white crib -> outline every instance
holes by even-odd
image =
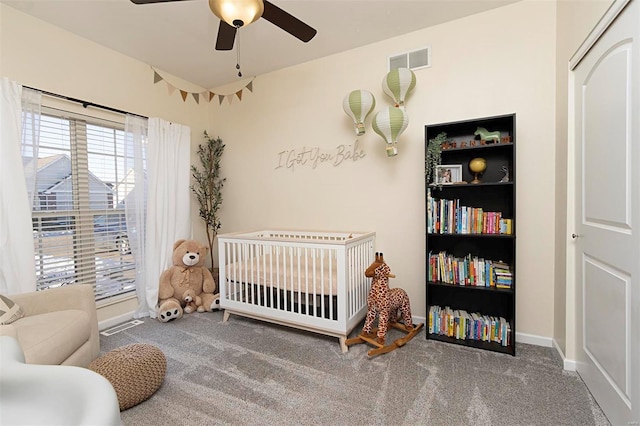
[[[296,231],[265,230],[253,232],[221,234],[218,238],[220,308],[224,310],[224,322],[229,319],[230,313],[337,337],[344,353],[348,350],[345,342],[349,334],[363,320],[367,310],[367,297],[370,287],[370,279],[364,276],[364,272],[374,259],[375,233],[314,232]]]

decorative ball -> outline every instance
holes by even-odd
[[[469,168],[472,172],[477,173],[482,173],[486,170],[487,164],[486,165],[486,160],[483,158],[478,157],[471,160],[469,164]]]

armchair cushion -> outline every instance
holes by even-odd
[[[30,364],[61,364],[68,358],[90,338],[90,319],[88,314],[82,310],[71,309],[25,317],[15,324],[19,338],[20,344],[25,354],[26,362]]]

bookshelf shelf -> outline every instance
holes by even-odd
[[[475,150],[494,149],[502,147],[509,147],[513,145],[513,143],[501,143],[499,144],[493,144],[474,146],[469,146],[462,148],[451,148],[445,149],[442,151],[449,152],[453,152],[466,151]]]
[[[448,189],[468,189],[481,187],[486,186],[513,186],[513,182],[480,182],[482,183],[473,184],[467,183],[463,183],[440,185],[432,183],[428,187],[437,189],[446,187]]]
[[[426,337],[429,339],[440,341],[452,344],[462,345],[464,346],[487,350],[508,354],[514,354],[515,350],[512,346],[508,346],[504,347],[496,343],[490,342],[467,340],[461,340],[450,337],[435,334],[431,334]]]
[[[433,238],[442,237],[453,238],[457,237],[464,238],[487,238],[508,239],[512,239],[516,237],[514,235],[496,234],[474,234],[452,233],[428,233],[428,237]]]
[[[425,153],[429,141],[441,133],[446,133],[446,140],[441,153],[441,165],[462,166],[462,183],[440,184],[426,182],[426,245],[427,259],[426,305],[429,322],[426,338],[444,342],[515,355],[516,281],[515,267],[516,231],[515,198],[515,114],[425,126]],[[499,142],[483,141],[474,134],[478,128],[500,133]],[[486,169],[478,176],[469,168],[470,161],[479,157],[485,160]],[[480,183],[470,183],[475,177],[479,177]]]
[[[429,282],[430,287],[431,286],[454,287],[463,287],[467,290],[472,291],[495,292],[513,293],[513,290],[509,288],[502,288],[479,286],[467,285],[465,286],[454,284],[447,283],[439,281]]]

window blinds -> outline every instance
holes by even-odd
[[[90,284],[95,287],[96,301],[135,290],[135,263],[130,250],[124,208],[127,195],[135,184],[128,176],[133,174],[125,170],[124,131],[123,124],[66,113],[48,108],[41,118],[39,146],[33,146],[23,141],[23,159],[25,166],[36,161],[36,176],[32,210],[37,283],[38,289],[74,284]]]

